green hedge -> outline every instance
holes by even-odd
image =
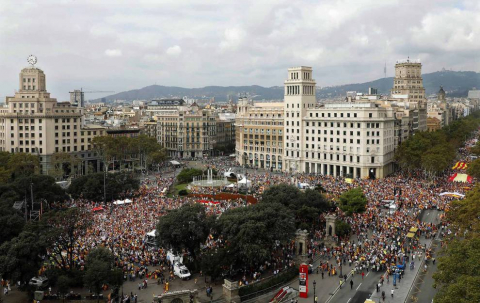
[[[277,276],[267,280],[254,283],[246,286],[240,287],[239,292],[240,297],[252,294],[266,289],[279,284],[287,283],[294,279],[294,278],[298,277],[299,269],[295,266],[290,268],[285,271],[280,272]]]

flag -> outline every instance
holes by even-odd
[[[457,162],[452,168],[452,170],[456,170],[454,169],[461,170],[466,169],[468,167],[466,163],[464,162]]]
[[[449,181],[452,182],[460,182],[467,183],[465,182],[472,183],[473,179],[472,177],[466,174],[461,174],[455,173],[449,177]]]

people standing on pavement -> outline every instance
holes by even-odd
[[[353,284],[354,284],[353,280],[354,279],[350,280],[351,289],[353,289]]]
[[[382,291],[382,298],[383,302],[385,302],[385,298],[386,296],[385,291]]]
[[[394,290],[392,287],[391,294],[392,299],[394,296]]]

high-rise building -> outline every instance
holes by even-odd
[[[302,131],[303,129],[303,120],[306,115],[308,109],[315,109],[316,101],[315,89],[316,83],[312,76],[312,68],[303,66],[288,69],[288,78],[285,82],[284,112],[285,126],[285,169],[295,171],[301,171],[302,159],[302,153],[305,144]]]
[[[105,131],[103,127],[96,126],[88,127],[83,124],[83,116],[82,109],[72,105],[68,102],[57,102],[56,98],[51,98],[46,89],[46,76],[42,70],[33,66],[22,69],[19,76],[19,89],[13,97],[7,97],[5,106],[0,108],[0,150],[13,153],[18,152],[32,153],[39,156],[42,173],[47,174],[52,170],[51,163],[51,158],[54,153],[62,152],[71,153],[78,158],[78,167],[71,169],[73,173],[86,173],[92,166],[98,169],[100,164],[92,149],[90,142],[93,137],[104,135]]]
[[[407,109],[414,109],[411,113],[410,117],[413,134],[417,131],[427,131],[427,114],[425,93],[425,89],[423,85],[423,80],[421,72],[422,65],[419,60],[413,60],[407,59],[398,61],[395,66],[395,71],[394,84],[391,90],[391,97],[404,103],[404,107]]]

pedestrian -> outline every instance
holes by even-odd
[[[315,296],[314,301],[316,303],[318,302],[318,296]]]
[[[378,283],[376,286],[376,292],[378,293],[380,290],[380,285],[382,284]]]
[[[339,286],[341,290],[342,286],[343,281],[341,278],[339,282],[340,286]]]
[[[353,289],[353,284],[354,284],[353,280],[354,279],[350,280],[351,289]]]
[[[434,258],[432,258],[432,262],[434,266],[435,264],[436,259]]]
[[[394,290],[392,287],[391,294],[392,299],[394,296]]]
[[[383,302],[385,302],[385,298],[386,296],[385,291],[382,291],[382,298]]]
[[[322,270],[321,275],[322,279],[324,279],[324,272]]]
[[[362,281],[364,278],[365,274],[362,270],[362,275],[361,273],[362,277]]]

